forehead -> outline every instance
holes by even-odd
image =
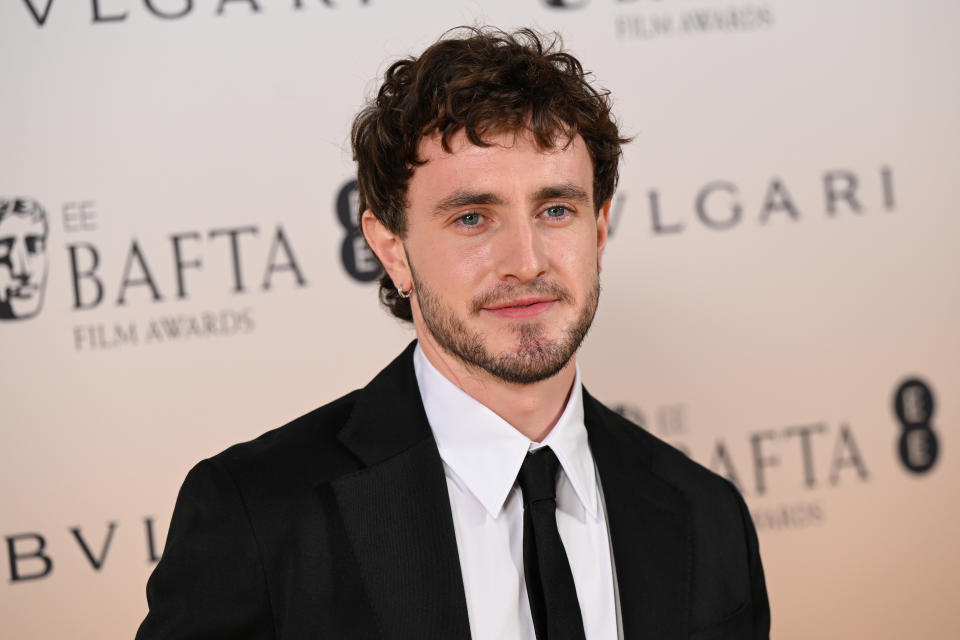
[[[527,196],[546,186],[561,183],[573,184],[592,195],[593,168],[589,153],[582,138],[577,134],[572,139],[560,138],[552,148],[539,148],[529,131],[488,134],[485,138],[489,146],[474,146],[463,131],[459,131],[449,140],[450,152],[443,148],[439,134],[426,135],[419,144],[419,158],[426,163],[415,168],[408,187],[408,196],[411,206],[441,199],[452,190],[466,188],[501,194],[506,198]]]
[[[35,234],[44,235],[46,230],[44,221],[40,216],[13,214],[9,214],[0,219],[0,235],[7,236],[16,235]]]

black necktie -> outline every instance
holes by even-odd
[[[525,579],[537,640],[585,640],[585,634],[572,573],[559,533],[556,518],[556,479],[560,461],[549,447],[542,448],[527,454],[522,464],[518,479],[524,502],[523,555]]]

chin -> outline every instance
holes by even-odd
[[[34,316],[39,311],[40,303],[39,298],[31,298],[29,299],[15,302],[10,300],[8,304],[12,312],[13,317],[18,318],[28,318]]]

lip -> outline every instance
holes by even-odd
[[[515,319],[521,319],[535,317],[544,313],[554,306],[557,300],[552,298],[522,298],[503,303],[499,303],[495,306],[485,308],[484,310],[504,318]]]
[[[39,291],[39,287],[35,285],[25,285],[14,289],[12,288],[8,288],[8,296],[19,298],[31,298]]]

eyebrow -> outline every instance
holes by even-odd
[[[478,192],[463,190],[458,190],[439,202],[434,209],[434,215],[441,215],[450,211],[471,205],[501,205],[505,203],[500,197],[493,193],[489,192]]]
[[[501,205],[505,204],[504,200],[495,193],[464,190],[457,190],[439,202],[434,208],[433,215],[439,216],[453,210],[472,205]],[[534,193],[531,199],[535,201],[540,201],[554,199],[564,199],[588,203],[590,199],[587,193],[579,187],[571,183],[562,183],[543,187]]]
[[[572,200],[587,203],[590,199],[587,193],[579,187],[569,182],[544,187],[537,191],[534,195],[533,199],[538,201],[542,200],[559,199]]]

